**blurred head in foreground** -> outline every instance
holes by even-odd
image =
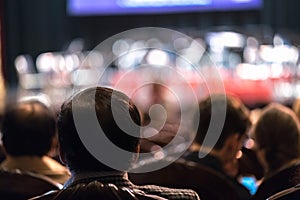
[[[20,102],[9,106],[4,113],[2,125],[3,144],[7,153],[12,156],[38,156],[40,157],[47,154],[50,151],[54,137],[56,133],[56,120],[54,115],[50,109],[41,102],[34,100]]]

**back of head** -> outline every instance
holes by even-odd
[[[62,105],[58,121],[59,144],[67,165],[71,171],[110,171],[114,169],[97,160],[89,151],[81,140],[75,118],[73,117],[76,115],[80,115],[82,119],[86,118],[88,120],[79,122],[82,123],[88,123],[91,109],[96,112],[97,121],[105,135],[115,146],[129,152],[136,152],[139,144],[140,130],[141,121],[138,109],[125,94],[108,88],[100,87],[89,88],[79,92],[73,96]],[[121,128],[119,126],[115,119],[114,113],[117,113],[118,117],[122,121],[122,125],[129,126],[134,122],[137,128],[133,128],[130,134]],[[130,158],[121,158],[127,162],[122,164],[128,168],[129,168],[133,158]],[[88,137],[93,127],[87,127],[84,134]],[[107,149],[105,153],[109,154],[111,149]],[[99,141],[99,146],[102,145],[102,141]],[[110,159],[122,159],[113,157]]]
[[[265,159],[268,165],[269,170],[275,170],[279,168],[283,165],[292,160],[299,157],[300,153],[300,134],[299,123],[295,114],[292,110],[282,105],[278,104],[271,104],[264,109],[254,128],[254,136],[258,150],[261,149],[265,151]]]
[[[28,101],[20,102],[19,103],[8,106],[4,114],[3,119],[1,130],[3,135],[3,144],[7,153],[13,156],[42,156],[48,153],[51,148],[53,138],[56,133],[56,120],[54,115],[50,109],[47,106],[40,102],[35,100]]]
[[[249,111],[241,101],[236,97],[223,94],[214,94],[201,101],[199,104],[200,117],[199,124],[195,141],[196,142],[201,145],[206,137],[210,123],[214,124],[215,123],[223,123],[220,121],[212,121],[212,106],[217,107],[214,114],[219,115],[223,114],[220,112],[226,112],[225,114],[224,125],[221,132],[220,136],[217,142],[213,148],[217,150],[222,148],[227,138],[232,135],[237,133],[242,136],[245,135],[246,131],[250,125],[249,115]],[[213,134],[218,134],[217,132]]]

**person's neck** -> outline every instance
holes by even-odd
[[[70,170],[71,172],[71,176],[69,180],[65,183],[64,187],[67,187],[74,182],[76,182],[80,180],[94,178],[104,177],[111,176],[121,176],[125,179],[128,179],[128,175],[127,172],[113,171],[78,171]]]

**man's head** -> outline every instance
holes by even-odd
[[[122,149],[133,153],[138,152],[139,145],[140,129],[131,129],[135,131],[129,134],[120,128],[115,119],[112,109],[117,113],[119,119],[121,119],[125,126],[130,126],[134,122],[137,126],[141,126],[141,119],[138,109],[126,95],[118,91],[102,87],[97,87],[95,88],[89,88],[79,92],[73,96],[62,105],[60,114],[58,120],[58,128],[60,149],[62,158],[64,160],[71,171],[110,171],[115,170],[108,166],[102,163],[95,158],[84,145],[80,138],[74,117],[74,109],[76,109],[77,114],[88,117],[89,113],[86,113],[93,109],[96,113],[98,122],[105,135],[113,144]],[[130,167],[133,157],[133,156],[129,158],[123,166]],[[89,134],[90,130],[87,128],[83,134]],[[110,154],[110,149],[107,149],[107,154]],[[102,145],[100,140],[99,145]],[[111,159],[118,159],[117,157]]]
[[[3,140],[3,144],[7,153],[12,156],[42,156],[46,154],[50,151],[53,140],[56,133],[56,120],[54,115],[50,109],[42,103],[35,100],[25,101],[15,104],[8,106],[4,114],[3,119],[1,130],[3,135],[2,140]]]
[[[220,136],[217,142],[213,148],[216,151],[220,151],[227,143],[229,138],[235,137],[237,140],[241,140],[246,134],[247,129],[250,125],[249,115],[249,111],[239,99],[232,96],[227,96],[223,94],[213,94],[199,103],[200,118],[197,132],[195,140],[196,144],[202,145],[207,133],[210,123],[214,124],[217,123],[223,123],[220,121],[211,121],[212,113],[212,105],[218,108],[227,108],[222,110],[216,110],[216,112],[225,112],[226,111],[224,125],[221,132]],[[215,112],[216,116],[221,114],[216,113]]]

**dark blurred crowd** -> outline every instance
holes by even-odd
[[[184,126],[183,132],[179,119],[185,114],[175,109],[168,112],[166,121],[160,127],[159,122],[165,117],[151,111],[139,110],[134,101],[121,92],[108,88],[97,87],[81,90],[65,101],[58,112],[36,100],[27,100],[7,105],[1,122],[2,144],[1,148],[0,199],[26,199],[30,198],[43,199],[197,199],[215,199],[219,200],[234,199],[240,200],[283,199],[299,199],[300,169],[300,103],[296,99],[292,107],[277,103],[270,103],[262,108],[248,109],[237,96],[222,94],[212,94],[201,100],[192,119],[184,119],[192,123]],[[161,96],[153,96],[153,104],[159,104],[168,107]],[[119,148],[115,149],[105,143],[106,139]],[[168,144],[175,141],[175,146],[169,148]],[[98,127],[92,127],[95,117]],[[186,141],[193,135],[191,143]],[[40,182],[34,185],[34,180]]]

